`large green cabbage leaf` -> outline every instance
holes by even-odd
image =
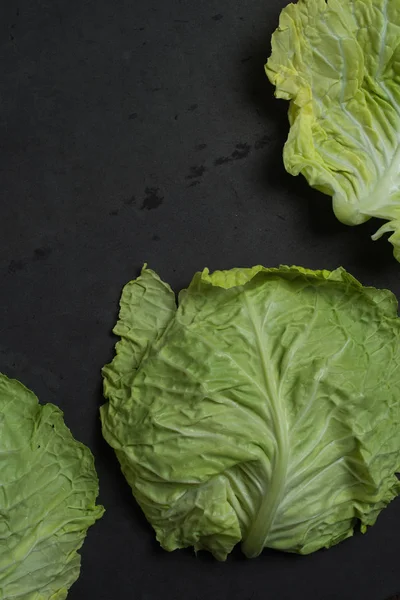
[[[0,374],[0,600],[65,600],[68,590],[78,577],[80,569],[80,556],[77,552],[83,543],[88,527],[101,517],[104,508],[95,504],[98,493],[98,481],[94,466],[93,456],[88,448],[76,441],[64,423],[62,412],[52,404],[40,405],[35,395],[20,383]]]
[[[389,220],[372,238],[377,238],[386,232],[394,232],[389,239],[393,244],[395,258],[400,259],[400,0],[300,0],[295,4],[289,4],[281,13],[279,27],[272,37],[272,53],[266,65],[267,76],[276,87],[276,96],[290,101],[289,118],[291,129],[284,150],[284,165],[293,176],[302,173],[312,186],[333,197],[333,208],[337,218],[345,224],[357,225],[373,217]]]
[[[120,337],[113,362],[104,368],[104,392],[108,402],[100,409],[104,436],[116,452],[124,474],[163,548],[169,550],[189,546],[210,551],[222,561],[240,539],[246,556],[255,557],[266,547],[305,554],[334,544],[351,535],[359,522],[363,531],[376,520],[379,513],[400,491],[400,483],[395,474],[400,468],[400,321],[394,296],[388,291],[365,287],[342,269],[331,272],[290,267],[269,270],[259,266],[249,269],[237,269],[209,274],[208,270],[196,274],[188,289],[180,293],[178,309],[173,292],[154,272],[144,267],[141,276],[124,287],[116,333]]]

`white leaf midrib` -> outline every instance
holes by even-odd
[[[253,329],[257,352],[260,361],[262,381],[271,408],[270,412],[276,440],[276,451],[272,461],[272,477],[269,483],[268,493],[263,496],[257,513],[250,528],[243,541],[243,550],[247,556],[256,556],[261,553],[273,523],[284,492],[289,458],[289,448],[287,422],[284,406],[279,396],[279,387],[276,380],[276,376],[270,366],[271,362],[266,354],[264,345],[261,335],[260,325],[251,302],[248,297],[246,288],[241,296],[251,324]]]

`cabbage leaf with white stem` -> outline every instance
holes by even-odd
[[[289,4],[281,13],[278,28],[272,37],[272,53],[266,65],[267,76],[276,87],[276,96],[290,101],[289,118],[291,128],[284,150],[284,163],[288,172],[294,175],[303,173],[310,185],[333,197],[333,209],[338,219],[347,225],[358,225],[373,217],[388,220],[372,238],[376,239],[386,232],[393,232],[389,239],[393,245],[396,259],[400,259],[400,0],[300,0],[295,4]]]
[[[208,550],[222,561],[239,541],[247,557],[257,556],[264,547],[305,554],[330,546],[375,523],[379,513],[400,491],[400,483],[395,475],[400,469],[400,323],[395,296],[387,291],[364,287],[344,270],[314,271],[295,267],[257,268],[197,273],[187,290],[180,292],[178,307],[172,290],[152,270],[144,268],[140,277],[124,286],[115,333],[120,336],[114,360],[103,369],[106,403],[101,409],[103,435],[116,452],[121,468],[161,545],[168,551],[188,546]]]

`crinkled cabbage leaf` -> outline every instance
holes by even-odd
[[[98,481],[94,466],[93,456],[88,448],[76,441],[64,423],[62,412],[52,404],[40,405],[35,395],[20,383],[0,374],[0,599],[37,600],[65,600],[68,590],[78,577],[80,569],[80,556],[77,552],[83,543],[87,530],[103,513],[103,508],[95,504],[98,493]]]
[[[376,239],[386,232],[394,232],[389,239],[393,245],[396,259],[400,259],[400,0],[300,0],[295,4],[289,4],[281,13],[279,27],[272,37],[272,53],[266,65],[267,76],[276,87],[276,97],[290,100],[289,119],[291,127],[284,151],[284,161],[287,171],[295,176],[301,172],[312,186],[333,197],[333,208],[337,218],[345,224],[357,225],[373,217],[388,220],[372,238]]]
[[[388,291],[365,287],[341,268],[334,271],[313,271],[295,267],[266,268],[258,267],[210,273],[207,269],[195,275],[188,289],[180,292],[178,308],[172,290],[146,267],[138,279],[124,286],[115,333],[120,336],[113,361],[103,369],[106,403],[101,409],[103,435],[116,452],[124,474],[162,546],[168,551],[188,546],[208,550],[223,561],[239,540],[247,557],[255,557],[266,547],[305,554],[330,546],[352,535],[358,524],[363,530],[374,524],[380,511],[400,492],[400,483],[395,474],[400,468],[400,325],[395,297]]]

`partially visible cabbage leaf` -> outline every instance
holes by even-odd
[[[124,287],[116,333],[120,337],[113,362],[104,367],[104,393],[108,401],[101,409],[103,435],[116,452],[124,474],[162,546],[168,551],[188,546],[208,550],[223,561],[239,540],[246,555],[254,558],[266,547],[305,554],[334,544],[352,535],[359,523],[362,531],[374,524],[380,511],[400,492],[400,483],[395,474],[400,468],[400,325],[395,297],[388,291],[365,287],[342,269],[331,272],[290,267],[269,270],[261,266],[211,273],[206,270],[195,275],[188,289],[180,293],[178,309],[173,292],[154,272],[144,267],[141,276]]]
[[[333,209],[338,219],[347,225],[357,225],[373,217],[388,220],[372,238],[377,239],[385,232],[394,232],[389,239],[393,245],[396,259],[400,259],[400,0],[300,0],[295,4],[289,4],[281,13],[279,27],[272,37],[272,53],[266,65],[267,76],[276,87],[276,96],[290,101],[289,118],[291,129],[284,150],[284,161],[287,171],[294,175],[303,174],[312,186],[333,197]]]
[[[95,504],[98,493],[98,481],[94,466],[93,456],[88,448],[75,440],[64,423],[62,412],[52,404],[40,405],[35,395],[20,383],[0,374],[0,600],[16,599],[21,600],[65,600],[70,587],[80,575],[80,556],[77,552],[83,543],[88,527],[103,515],[103,508]]]

